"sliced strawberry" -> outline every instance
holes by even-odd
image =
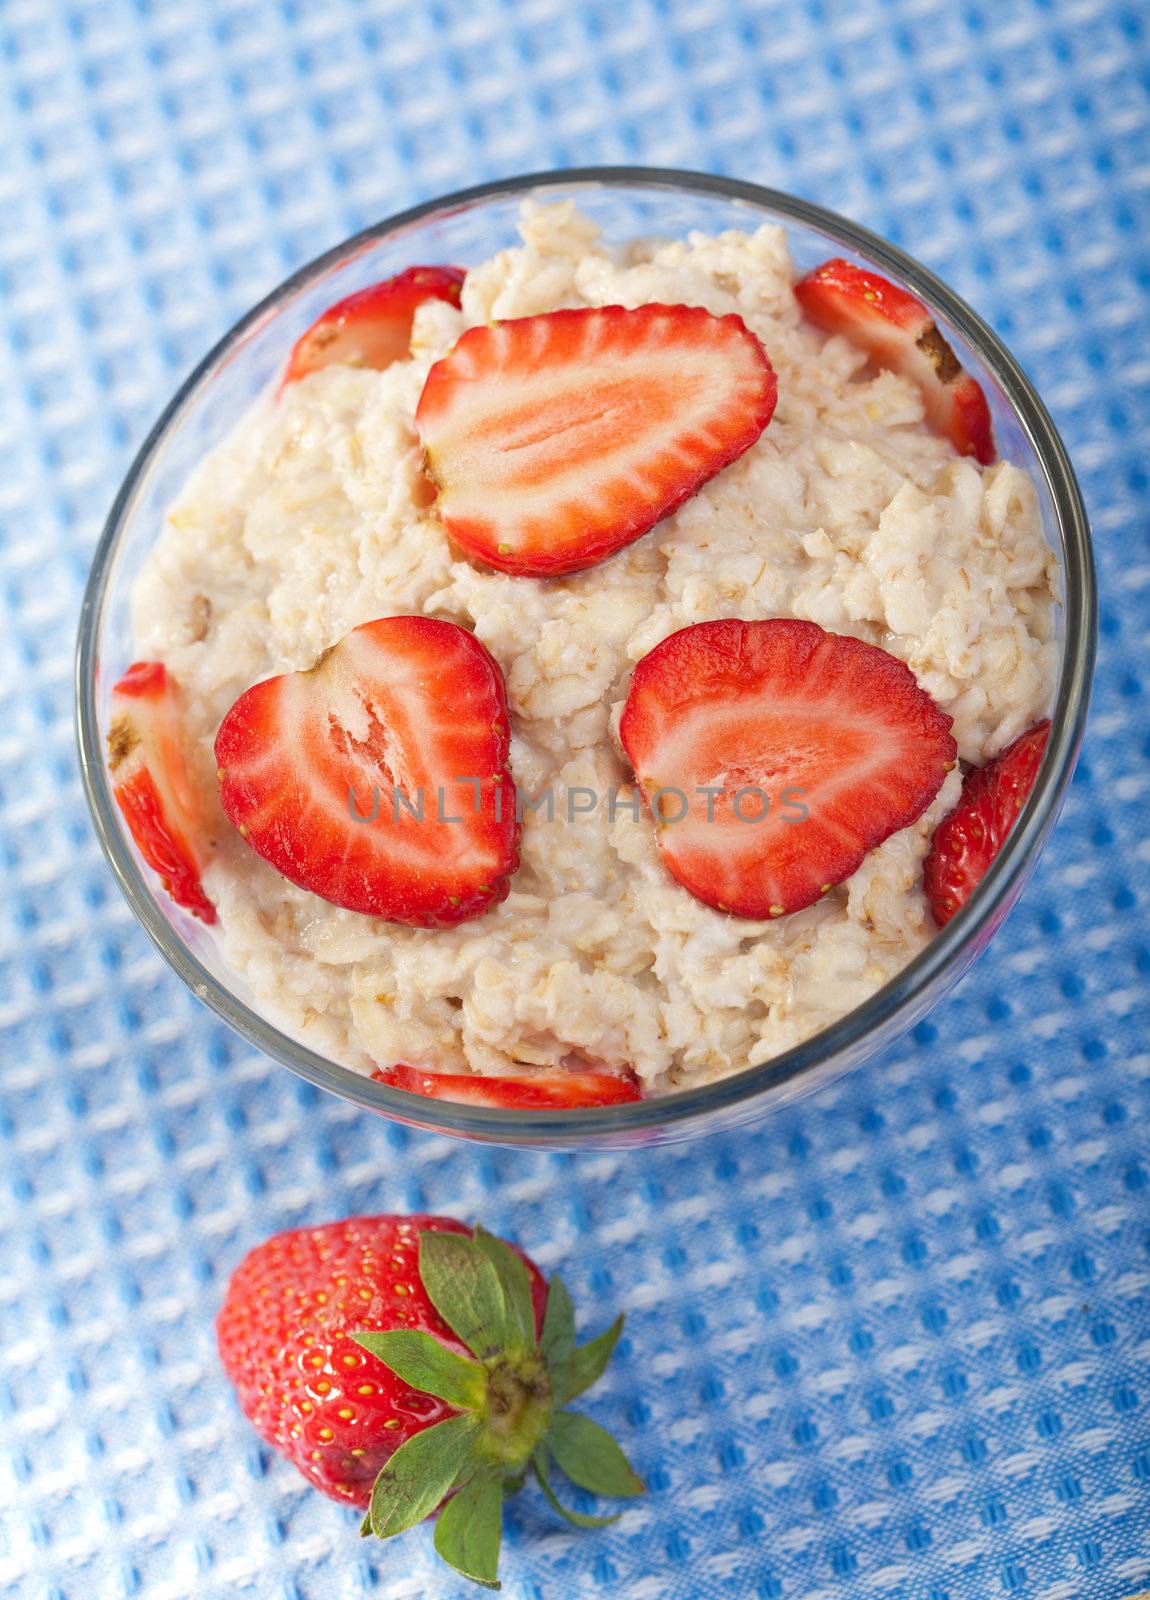
[[[984,767],[972,769],[967,776],[958,805],[937,826],[924,865],[924,886],[935,921],[942,927],[965,904],[993,862],[1025,804],[1042,762],[1051,723],[1046,719],[1027,731]]]
[[[941,712],[904,664],[876,647],[798,620],[727,621],[699,623],[669,636],[635,666],[619,733],[657,826],[664,859],[673,877],[703,902],[738,916],[760,918],[799,910],[854,873],[868,851],[917,818],[931,801],[957,756],[948,716]]]
[[[112,690],[111,724],[107,736],[109,768],[113,778],[113,793],[144,861],[159,874],[165,890],[175,902],[210,924],[216,922],[216,913],[201,884],[201,870],[206,854],[204,812],[187,770],[177,687],[161,662],[140,662],[133,664]]]
[[[377,1081],[432,1099],[499,1108],[528,1109],[595,1107],[642,1100],[637,1081],[631,1073],[617,1074],[588,1070],[575,1071],[545,1070],[531,1074],[508,1076],[429,1073],[402,1063],[388,1068],[378,1068],[371,1076]]]
[[[413,318],[418,307],[428,299],[441,299],[458,307],[465,273],[460,269],[446,266],[415,266],[387,280],[354,293],[327,309],[299,339],[293,348],[284,380],[285,385],[328,365],[336,363],[380,370],[409,355]]]
[[[985,395],[977,381],[965,371],[925,305],[914,296],[872,272],[837,257],[822,264],[795,285],[795,293],[806,316],[822,330],[847,337],[866,351],[874,362],[921,384],[929,423],[961,452],[986,465],[996,458],[991,419]]]
[[[630,311],[619,306],[565,310],[469,329],[429,374],[415,414],[444,524],[457,545],[489,566],[514,574],[553,576],[591,566],[649,530],[755,442],[774,413],[776,377],[762,345],[736,314],[719,318],[700,308],[649,304]]]
[[[509,724],[501,669],[474,635],[449,621],[400,615],[362,624],[322,655],[312,668],[259,682],[243,694],[223,719],[215,744],[223,809],[254,849],[289,880],[344,908],[416,926],[445,926],[473,917],[504,898],[518,861],[515,791],[507,766]]]

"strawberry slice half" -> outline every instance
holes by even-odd
[[[807,318],[824,331],[845,336],[867,352],[872,361],[918,383],[922,389],[928,422],[964,455],[970,455],[986,466],[996,458],[989,406],[980,384],[964,369],[923,302],[879,275],[837,257],[820,265],[795,285],[795,294]]]
[[[1043,720],[1018,738],[989,763],[968,773],[958,805],[937,825],[924,866],[924,888],[936,923],[942,927],[967,902],[994,860],[1027,801],[1043,759],[1050,728],[1050,720]]]
[[[531,1074],[504,1076],[429,1073],[402,1063],[388,1068],[377,1068],[371,1075],[377,1081],[432,1099],[499,1108],[528,1109],[596,1107],[642,1100],[637,1081],[631,1073],[617,1074],[591,1070],[571,1071],[546,1070]]]
[[[507,573],[547,577],[592,566],[646,532],[752,445],[772,418],[778,392],[775,374],[763,346],[737,315],[717,317],[699,307],[650,304],[632,310],[617,306],[564,310],[469,329],[429,373],[415,414],[442,520],[453,541],[483,563]]]
[[[710,621],[683,629],[663,641],[635,666],[619,733],[657,827],[664,861],[675,880],[705,903],[743,918],[767,918],[802,909],[856,871],[867,852],[918,817],[933,799],[957,756],[950,723],[903,663],[875,646],[827,632],[809,621]]]
[[[418,307],[432,297],[459,306],[464,270],[448,266],[414,266],[389,279],[352,294],[325,310],[294,345],[283,382],[285,386],[327,365],[337,363],[380,370],[409,355],[413,320]]]
[[[362,624],[325,652],[312,668],[260,682],[241,695],[222,721],[215,743],[223,810],[252,847],[287,879],[340,907],[415,926],[447,926],[478,915],[505,897],[519,858],[515,789],[507,765],[509,725],[502,673],[476,636],[450,622],[418,616],[397,616]]]
[[[135,662],[113,688],[107,747],[114,796],[143,859],[159,875],[167,893],[177,903],[208,924],[216,922],[216,910],[202,888],[201,871],[206,857],[204,812],[188,772],[177,686],[161,662]]]

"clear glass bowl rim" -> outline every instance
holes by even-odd
[[[815,204],[750,182],[678,169],[613,166],[549,170],[486,182],[417,205],[355,234],[298,270],[238,321],[185,379],[145,439],[114,501],[95,551],[80,616],[76,660],[77,731],[83,787],[103,851],[132,910],[171,967],[234,1031],[312,1084],[374,1111],[427,1130],[509,1144],[539,1143],[559,1149],[609,1137],[612,1143],[727,1111],[746,1103],[799,1080],[908,1011],[952,963],[960,963],[1012,893],[1052,825],[1072,772],[1086,714],[1095,647],[1097,598],[1088,517],[1068,455],[1048,412],[1017,362],[989,326],[933,273],[880,236]],[[108,779],[96,706],[96,651],[114,549],[152,456],[179,421],[187,405],[252,327],[276,311],[285,299],[355,252],[433,215],[547,188],[568,192],[580,186],[680,191],[734,201],[826,234],[912,288],[945,318],[990,369],[1014,411],[1046,477],[1063,538],[1064,655],[1046,757],[1029,800],[1006,845],[970,902],[901,973],[862,1005],[798,1047],[716,1082],[656,1099],[601,1108],[520,1112],[424,1099],[386,1086],[332,1061],[286,1035],[222,986],[181,941],[158,909],[126,839]]]

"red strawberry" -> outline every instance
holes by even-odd
[[[552,576],[591,566],[646,532],[752,445],[772,418],[778,387],[765,349],[737,315],[717,317],[700,308],[649,304],[630,311],[619,306],[565,310],[469,329],[429,374],[415,414],[446,530],[461,548],[488,565],[513,574]]]
[[[324,1493],[369,1511],[362,1529],[385,1539],[417,1524],[448,1500],[436,1523],[435,1548],[451,1565],[478,1581],[496,1584],[502,1501],[532,1470],[553,1506],[582,1525],[604,1521],[562,1511],[549,1482],[553,1465],[592,1492],[630,1496],[643,1489],[612,1438],[585,1416],[563,1409],[601,1376],[622,1330],[622,1316],[599,1337],[577,1349],[570,1296],[558,1277],[548,1287],[530,1258],[487,1233],[445,1217],[380,1215],[280,1233],[253,1250],[235,1270],[216,1325],[222,1365],[257,1431]]]
[[[139,850],[149,866],[160,875],[164,887],[173,900],[209,924],[216,921],[215,909],[202,890],[201,871],[205,855],[205,824],[202,807],[187,771],[177,687],[163,665],[157,662],[139,662],[132,665],[113,689],[110,727],[107,738],[113,793]]]
[[[873,645],[828,633],[810,621],[725,621],[699,623],[669,636],[635,666],[619,734],[659,829],[659,843],[671,876],[703,902],[739,916],[761,918],[800,910],[856,871],[868,851],[917,818],[931,801],[957,756],[950,723],[903,663]]]
[[[218,1321],[219,1349],[225,1372],[236,1387],[241,1407],[260,1433],[316,1486],[332,1497],[366,1508],[375,1476],[400,1444],[451,1414],[453,1408],[430,1394],[420,1393],[356,1344],[354,1332],[420,1329],[463,1358],[469,1352],[436,1311],[419,1274],[419,1234],[429,1230],[469,1236],[464,1224],[442,1216],[370,1216],[277,1234],[250,1252],[233,1274]],[[541,1328],[547,1284],[536,1267],[524,1257],[530,1277],[534,1319]]]
[[[530,1074],[504,1076],[429,1073],[402,1063],[388,1068],[378,1068],[372,1075],[377,1081],[429,1098],[499,1108],[523,1109],[595,1107],[641,1100],[642,1096],[634,1075],[591,1070],[546,1070]]]
[[[363,624],[323,654],[311,669],[265,680],[246,691],[226,714],[214,741],[223,810],[255,850],[289,880],[347,909],[417,926],[447,926],[478,915],[504,898],[518,862],[515,789],[507,765],[509,725],[502,673],[476,636],[449,621],[399,615]]]
[[[1043,758],[1050,728],[1050,720],[1044,720],[1027,731],[985,766],[968,772],[958,805],[937,826],[924,865],[924,886],[935,921],[942,927],[966,903],[996,857],[1029,796]]]
[[[914,296],[872,272],[837,257],[822,264],[795,285],[795,293],[806,316],[824,331],[846,336],[867,352],[873,361],[921,384],[929,423],[939,432],[950,439],[959,453],[973,456],[984,465],[996,459],[990,414],[984,392],[976,380],[964,370],[924,304]]]
[[[412,325],[416,309],[429,298],[441,299],[458,307],[465,273],[460,269],[446,266],[415,266],[394,277],[354,293],[327,309],[294,345],[284,380],[285,386],[329,364],[340,363],[362,368],[382,369],[409,355]]]

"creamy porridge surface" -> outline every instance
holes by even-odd
[[[203,881],[218,910],[223,954],[268,1014],[312,1047],[364,1072],[399,1060],[436,1070],[500,1073],[587,1062],[631,1065],[650,1093],[718,1078],[798,1043],[861,1003],[916,955],[934,931],[919,880],[929,835],[962,789],[956,768],[922,818],[871,853],[854,876],[810,908],[774,922],[745,922],[707,908],[669,877],[648,818],[632,813],[615,728],[633,664],[675,629],[707,619],[797,617],[864,640],[900,657],[950,716],[963,761],[989,759],[1049,709],[1054,673],[1054,568],[1029,479],[1009,463],[982,468],[924,429],[919,389],[889,371],[867,378],[860,351],[803,323],[792,290],[794,274],[781,228],[615,248],[567,204],[525,209],[521,244],[468,271],[460,310],[434,300],[418,311],[411,359],[379,372],[331,365],[263,400],[189,478],[134,589],[138,653],[164,661],[183,687],[195,774],[214,808],[217,847]],[[738,313],[763,342],[780,379],[777,413],[757,443],[662,524],[601,564],[557,581],[505,576],[455,557],[429,506],[412,416],[429,366],[472,324],[569,307],[656,301]],[[442,931],[403,928],[337,908],[287,882],[243,843],[218,810],[211,741],[231,702],[255,680],[306,666],[359,622],[412,611],[471,627],[504,671],[513,728],[511,763],[519,789],[555,800],[524,818],[521,865],[505,901],[482,917]],[[567,814],[574,789],[599,795],[594,811]]]

